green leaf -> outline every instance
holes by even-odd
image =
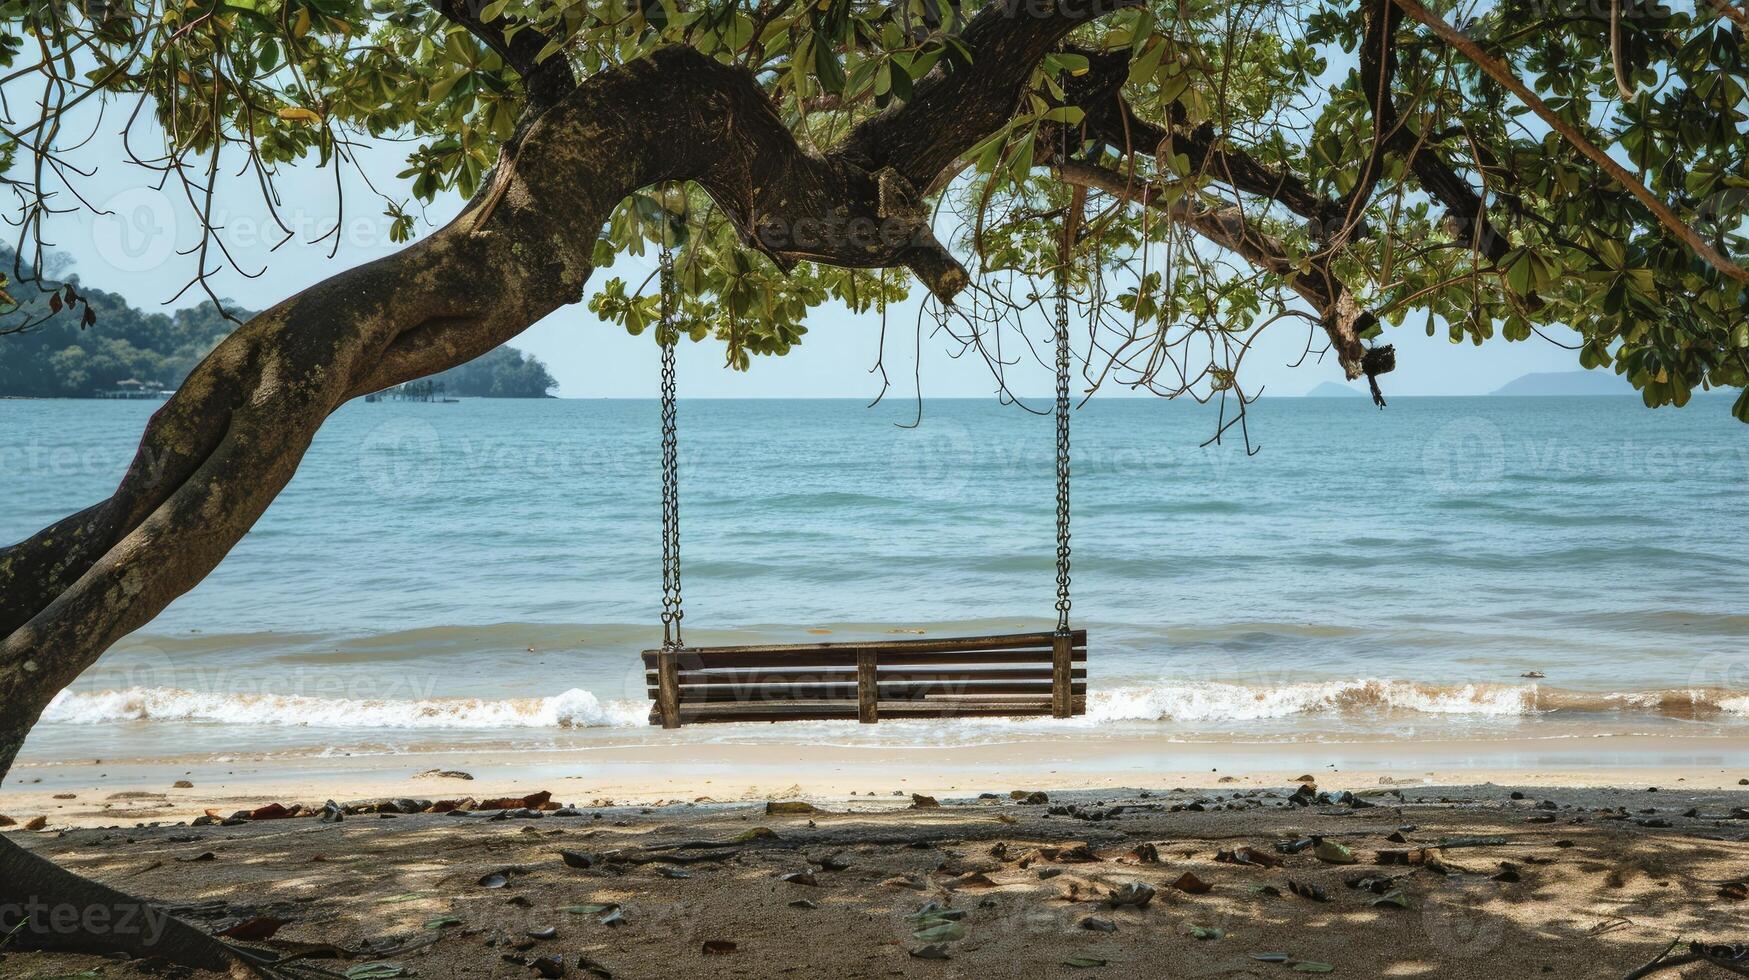
[[[1327,963],[1315,961],[1295,961],[1291,967],[1291,971],[1302,973],[1334,973],[1334,966]]]
[[[933,926],[914,932],[913,938],[926,943],[950,941],[964,938],[966,930],[963,924],[957,921],[945,921]]]
[[[1192,924],[1188,926],[1192,937],[1199,940],[1220,940],[1225,934],[1221,929]]]

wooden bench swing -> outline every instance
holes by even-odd
[[[665,240],[661,252],[661,385],[663,500],[663,644],[642,654],[653,724],[675,729],[687,723],[851,719],[870,725],[884,718],[934,718],[964,716],[1069,716],[1085,714],[1087,632],[1069,629],[1069,351],[1066,278],[1060,271],[1056,283],[1056,447],[1058,626],[1054,632],[877,641],[689,647],[682,643],[674,352],[672,255]]]

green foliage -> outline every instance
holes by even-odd
[[[1468,186],[1482,188],[1502,258],[1458,228],[1396,153],[1330,267],[1360,302],[1392,327],[1409,323],[1460,342],[1522,342],[1554,326],[1578,330],[1582,365],[1619,372],[1652,405],[1684,405],[1696,389],[1749,384],[1749,292],[1697,259],[1633,199],[1457,53],[1412,23],[1399,30],[1393,99],[1417,135],[1416,152],[1445,159]],[[247,153],[259,171],[299,161],[333,166],[345,139],[385,137],[410,141],[404,184],[384,198],[397,242],[418,233],[406,201],[474,193],[524,110],[522,83],[491,47],[422,0],[185,0],[163,7],[127,0],[96,6],[0,2],[0,62],[58,79],[72,71],[96,98],[139,99],[163,130],[164,152],[199,173],[219,146]],[[1123,95],[1140,119],[1183,135],[1200,130],[1221,147],[1298,178],[1327,200],[1354,190],[1377,137],[1356,65],[1367,5],[1346,0],[1155,0],[1086,25],[1032,74],[1009,122],[966,154],[967,168],[928,203],[949,208],[958,252],[983,277],[1050,275],[1067,193],[1043,162],[1065,125],[1079,133],[1083,109],[1060,104],[1066,87],[1089,70],[1089,54],[1120,54],[1130,63]],[[1622,101],[1610,66],[1609,23],[1589,5],[1504,0],[1470,9],[1462,26],[1573,124],[1634,169],[1650,190],[1729,256],[1749,256],[1749,42],[1704,4],[1695,11],[1625,3],[1621,47],[1638,94]],[[544,39],[541,59],[565,58],[579,78],[677,43],[752,69],[801,145],[825,149],[857,122],[910,97],[925,74],[960,70],[974,59],[958,32],[987,2],[828,0],[797,4],[603,0],[493,0],[477,12],[512,38],[529,31]],[[694,192],[650,189],[628,198],[602,233],[591,310],[637,334],[654,320],[653,244],[674,241],[682,287],[679,332],[727,341],[730,367],[785,352],[802,340],[810,311],[828,303],[865,311],[905,296],[906,276],[803,266],[788,275],[740,244],[724,216]],[[1105,350],[1185,331],[1219,363],[1191,375],[1232,380],[1230,341],[1281,318],[1294,299],[1282,270],[1260,270],[1191,238],[1182,222],[1092,196],[1095,235],[1082,244],[1075,281],[1084,292],[1098,263],[1109,316],[1129,322]],[[1110,147],[1077,140],[1076,153],[1188,208],[1237,208],[1304,273],[1327,243],[1302,214],[1234,188],[1217,166],[1194,167],[1182,144]],[[0,150],[9,160],[40,145],[58,107],[44,119],[11,120]]]

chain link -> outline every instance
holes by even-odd
[[[1055,306],[1056,320],[1056,479],[1057,592],[1058,632],[1069,631],[1071,602],[1070,589],[1071,554],[1070,543],[1070,365],[1068,248],[1057,270]]]
[[[658,326],[661,354],[662,554],[663,609],[662,614],[664,649],[684,647],[681,632],[682,610],[675,361],[676,339],[673,260],[664,216],[664,234],[660,256],[660,321]]]

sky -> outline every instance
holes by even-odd
[[[278,178],[281,218],[297,232],[291,240],[273,249],[282,234],[272,223],[256,182],[250,176],[222,180],[213,213],[231,252],[248,277],[227,267],[211,277],[215,292],[246,309],[262,309],[336,272],[397,250],[377,189],[397,200],[410,200],[407,183],[396,178],[411,145],[385,140],[361,146],[357,166],[283,168]],[[117,292],[147,311],[193,305],[205,298],[198,287],[179,293],[195,271],[195,257],[184,253],[199,240],[194,208],[175,186],[158,189],[157,175],[124,160],[119,132],[126,115],[111,106],[106,113],[84,112],[68,131],[90,135],[80,158],[97,163],[94,173],[78,181],[78,194],[101,211],[72,207],[45,222],[45,244],[73,260],[69,270],[90,286]],[[723,367],[723,350],[717,343],[683,344],[677,356],[682,397],[873,397],[879,393],[880,319],[822,307],[811,320],[805,342],[783,358],[756,358],[752,371],[736,373]],[[654,397],[657,389],[657,351],[651,336],[633,337],[598,320],[581,304],[562,308],[511,342],[543,360],[559,383],[560,397]],[[1382,381],[1388,395],[1484,395],[1525,373],[1578,370],[1576,354],[1538,339],[1518,344],[1452,345],[1441,326],[1431,339],[1424,334],[1425,319],[1412,314],[1403,328],[1388,329],[1383,341],[1397,345],[1399,367]],[[894,396],[992,397],[996,380],[980,358],[956,358],[957,345],[949,338],[916,334],[918,300],[890,309],[884,361]],[[1306,330],[1284,321],[1247,358],[1243,380],[1248,391],[1297,396],[1323,383],[1344,381],[1332,356],[1299,364]],[[1041,365],[1026,365],[1009,373],[1010,386],[1024,396],[1048,393],[1051,376]],[[461,199],[449,195],[422,210],[417,233],[426,234],[460,209]],[[634,282],[643,280],[654,257],[621,257],[611,270],[598,270],[594,282],[615,274]],[[1125,395],[1123,390],[1108,386],[1100,397]],[[339,223],[339,241],[323,238]],[[225,173],[238,173],[240,158]]]

